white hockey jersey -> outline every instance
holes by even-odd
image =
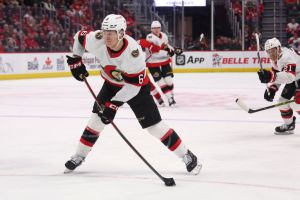
[[[106,46],[102,37],[101,31],[79,31],[74,37],[73,54],[82,57],[85,51],[85,50],[94,55],[98,58],[101,66],[100,71],[102,76],[105,80],[112,85],[117,86],[122,88],[111,100],[117,101],[126,102],[136,96],[142,86],[147,84],[149,80],[146,74],[146,68],[145,57],[140,46],[134,39],[127,35],[125,36],[124,41],[124,46],[117,52],[113,51]]]
[[[275,74],[277,75],[272,77],[271,83],[274,84],[288,84],[300,78],[300,54],[296,51],[292,49],[284,47],[282,47],[282,54],[280,58],[275,62],[270,61],[273,65],[272,70],[278,72]]]
[[[147,67],[160,67],[161,65],[165,65],[170,63],[172,61],[167,53],[167,51],[161,50],[159,52],[155,53],[153,53],[151,57],[148,59],[147,63]],[[158,46],[162,46],[164,44],[168,45],[170,49],[174,48],[169,45],[168,44],[168,38],[166,34],[162,32],[161,32],[159,37],[152,33],[151,33],[147,35],[146,40]],[[146,51],[146,56],[147,58],[150,56],[151,52],[147,50]]]

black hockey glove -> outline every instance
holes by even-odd
[[[265,90],[264,97],[265,100],[272,102],[274,98],[277,91],[278,91],[278,87],[276,85],[272,85],[267,89]]]
[[[162,48],[161,46],[162,50],[167,51],[167,54],[171,57],[175,54],[174,50],[170,49],[168,45],[166,44],[162,44]]]
[[[269,71],[264,69],[263,70],[262,72],[261,70],[257,72],[260,80],[262,84],[263,83],[269,83],[271,80],[276,78],[276,73],[272,72],[274,71]]]
[[[86,69],[86,66],[83,64],[82,59],[81,57],[71,57],[67,55],[67,61],[68,65],[70,68],[72,74],[75,79],[79,81],[83,81],[82,76],[88,77],[89,75],[89,74]]]
[[[174,53],[177,55],[181,55],[183,53],[183,49],[179,48],[174,48]]]
[[[101,120],[104,124],[108,124],[112,122],[114,118],[119,107],[119,106],[123,105],[123,102],[115,101],[110,101],[112,102],[107,102],[105,103],[105,107],[102,113],[100,111],[98,114],[101,119]]]

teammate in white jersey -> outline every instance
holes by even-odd
[[[276,38],[272,38],[267,40],[265,44],[265,50],[270,58],[273,65],[271,71],[265,70],[258,72],[259,78],[262,83],[268,83],[268,88],[264,94],[264,98],[268,101],[273,101],[275,94],[278,90],[281,84],[285,84],[278,102],[284,102],[294,97],[296,104],[294,110],[300,115],[300,72],[300,55],[297,51],[285,47],[281,47],[280,41]],[[293,110],[289,104],[286,104],[279,107],[280,112],[284,122],[284,124],[275,128],[275,134],[281,135],[292,134],[295,128],[295,124],[296,118],[293,114]]]
[[[175,54],[179,55],[182,53],[182,49],[178,48],[174,48],[168,44],[168,38],[166,34],[161,31],[161,25],[159,21],[153,21],[151,25],[151,33],[147,35],[146,39],[152,43],[156,45],[161,46],[164,51],[162,50],[156,53],[152,53],[146,50],[146,57],[150,57],[147,62],[147,66],[154,80],[161,89],[168,99],[169,105],[171,106],[175,104],[174,96],[173,91],[174,86],[173,81],[173,71],[171,65],[171,57]]]
[[[201,166],[197,161],[197,157],[189,150],[186,147],[176,132],[162,121],[159,111],[150,93],[149,79],[146,73],[146,67],[145,58],[139,45],[134,39],[125,34],[126,28],[126,21],[124,16],[112,14],[105,17],[102,23],[102,31],[80,31],[74,36],[73,57],[67,56],[67,61],[73,75],[78,81],[83,81],[82,76],[89,76],[85,66],[82,62],[82,56],[86,50],[95,55],[99,59],[101,66],[101,75],[104,79],[104,83],[97,97],[101,105],[102,109],[98,108],[95,102],[90,119],[81,137],[76,151],[69,161],[65,162],[66,172],[72,171],[80,165],[85,159],[100,135],[106,125],[110,123],[114,118],[119,107],[126,103],[129,105],[142,127],[159,140],[180,158],[184,161],[188,172],[199,173]]]

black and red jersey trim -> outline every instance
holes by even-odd
[[[134,74],[122,73],[122,76],[124,80],[124,82],[137,86],[142,86],[148,84],[149,80],[149,78],[145,72],[145,70],[143,70],[138,73]]]
[[[79,42],[82,46],[83,47],[85,48],[86,42],[86,38],[87,34],[91,32],[91,30],[83,30],[79,32],[78,39]]]

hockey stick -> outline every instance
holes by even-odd
[[[152,57],[152,53],[145,59],[145,63],[146,62]]]
[[[264,107],[257,109],[252,109],[247,106],[241,99],[237,98],[236,101],[236,102],[240,107],[241,108],[250,114],[265,110],[269,109],[283,105],[291,103],[295,102],[293,101],[295,100],[291,100],[275,104],[265,107]]]
[[[202,32],[199,39],[199,42],[201,42],[204,36],[204,34]]]
[[[257,33],[255,33],[256,42],[257,46],[257,53],[258,61],[260,66],[260,70],[263,74],[264,73],[262,64],[260,55],[259,50],[260,52],[260,46],[259,37]],[[267,90],[269,96],[270,94],[269,89],[267,84],[266,85]]]
[[[118,133],[122,138],[130,147],[144,162],[164,183],[167,186],[174,186],[176,185],[174,179],[172,178],[166,178],[164,177],[152,167],[149,163],[136,149],[128,140],[122,133],[119,129],[112,120],[111,123],[111,124]],[[100,103],[97,98],[95,94],[89,84],[86,78],[87,77],[82,76],[81,77],[84,81],[90,92],[94,98],[97,105],[101,111],[103,111],[101,108]]]

